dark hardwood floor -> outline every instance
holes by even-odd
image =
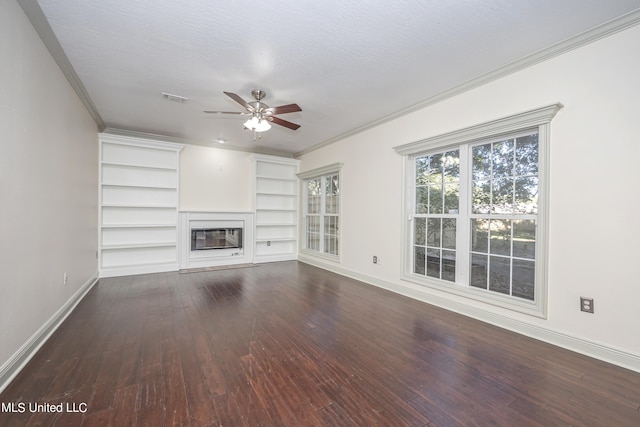
[[[0,397],[6,409],[13,402],[16,412],[0,412],[0,426],[85,426],[391,426],[553,426],[557,425],[614,426],[640,426],[640,374],[573,353],[295,261],[239,269],[185,274],[162,273],[101,280]],[[33,404],[64,405],[62,414],[49,410],[31,411]]]

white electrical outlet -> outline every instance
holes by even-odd
[[[68,277],[66,272],[65,271],[63,278],[63,282],[66,286],[68,279]]]

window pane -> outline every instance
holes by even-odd
[[[492,155],[492,177],[509,177],[513,175],[514,165],[514,140],[507,140],[493,144]]]
[[[492,213],[503,214],[509,214],[513,213],[513,179],[509,178],[505,179],[497,179],[492,181]]]
[[[334,217],[330,216],[324,216],[324,234],[327,235],[331,235],[335,234],[335,232]]]
[[[459,207],[459,186],[457,182],[452,184],[445,184],[444,214],[457,214]]]
[[[442,196],[443,198],[442,189],[442,184],[431,184],[429,187],[429,214],[441,214],[443,207],[443,203]]]
[[[426,273],[425,266],[426,268],[425,261],[425,248],[420,246],[414,246],[414,273],[425,275]]]
[[[488,253],[488,241],[489,221],[485,219],[471,219],[471,250],[476,252]]]
[[[515,214],[537,214],[538,206],[537,208],[538,200],[538,177],[520,177],[515,180]]]
[[[440,249],[431,249],[427,248],[427,276],[433,277],[440,278]]]
[[[472,254],[471,261],[471,272],[470,285],[478,288],[487,289],[487,278],[488,264],[486,255],[482,255]]]
[[[441,223],[442,220],[439,218],[427,218],[427,246],[436,247],[440,247]]]
[[[325,181],[325,213],[338,213],[338,175],[334,175],[326,178]]]
[[[426,243],[425,239],[426,237],[426,218],[414,218],[414,244],[424,246]]]
[[[307,210],[309,214],[314,214],[320,213],[321,201],[321,196],[320,179],[312,179],[314,180],[309,180],[307,185],[308,191],[308,197]]]
[[[511,227],[510,220],[495,220],[493,218],[490,222],[490,254],[510,256],[511,254]]]
[[[319,219],[321,219],[317,216],[309,216],[307,220],[307,231],[310,232],[315,233],[319,233],[320,231],[320,224]]]
[[[428,186],[420,186],[416,188],[416,202],[415,213],[420,214],[426,214],[428,211]]]
[[[472,213],[477,214],[488,214],[490,211],[491,202],[490,183],[489,181],[474,181],[472,191]]]
[[[308,186],[308,191],[309,195],[311,195],[316,196],[320,194],[320,178],[316,179],[308,180],[307,184]]]
[[[538,175],[538,134],[536,133],[531,135],[521,137],[516,139],[516,148],[515,157],[516,155],[515,172],[516,175]]]
[[[444,172],[448,182],[458,180],[459,176],[459,150],[454,150],[456,151],[451,151],[444,154]]]
[[[320,238],[319,234],[309,233],[308,238],[307,246],[309,249],[319,251],[320,247]]]
[[[440,153],[430,156],[429,179],[430,184],[439,184],[441,185],[443,181],[442,177],[443,171],[443,167],[444,159],[443,154]]]
[[[450,218],[446,218],[442,220],[442,247],[449,249],[456,249],[456,219]]]
[[[510,294],[510,258],[503,257],[491,256],[490,259],[489,290],[505,294]]]
[[[442,280],[455,281],[456,256],[456,254],[454,251],[450,251],[442,250]]]
[[[324,248],[324,252],[329,254],[338,255],[338,239],[337,234],[333,234],[328,232],[326,224],[327,224],[327,220],[325,220]],[[330,217],[329,221],[331,225],[328,230],[336,230],[336,225],[337,217]]]
[[[513,260],[513,296],[524,298],[530,300],[534,300],[535,267],[535,263],[531,261],[517,260]]]
[[[472,176],[474,181],[482,180],[486,180],[490,177],[491,167],[491,144],[484,144],[486,145],[474,146],[472,149],[473,162],[472,169]]]
[[[313,250],[319,250],[320,246],[319,223],[319,217],[315,216],[308,216],[307,219],[307,241],[306,248]]]
[[[513,222],[513,256],[522,258],[535,259],[535,254],[536,237],[535,234],[535,221],[531,220],[517,220]]]
[[[428,184],[428,175],[429,161],[429,157],[420,157],[416,159],[416,185],[424,185]]]

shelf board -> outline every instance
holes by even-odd
[[[177,171],[177,167],[168,167],[158,166],[146,165],[130,163],[119,163],[102,161],[101,164],[108,166],[113,166],[126,168],[149,169],[162,170],[171,171]]]
[[[285,182],[293,182],[297,183],[298,181],[298,179],[288,178],[283,178],[272,176],[256,176],[257,180],[263,179],[266,180],[273,180]]]
[[[123,244],[103,245],[101,250],[109,250],[130,249],[144,248],[165,247],[173,247],[177,245],[177,242],[159,242],[155,243],[141,243]]]
[[[257,244],[258,243],[262,243],[270,241],[273,242],[279,242],[294,241],[298,240],[294,237],[275,237],[273,238],[264,238],[256,239]]]
[[[281,212],[295,212],[298,210],[296,209],[292,209],[274,208],[256,208],[256,211],[262,211]]]
[[[163,224],[104,224],[100,227],[104,229],[107,228],[163,228],[176,228],[177,224],[173,223],[169,224],[169,223]]]
[[[256,223],[256,227],[270,227],[289,226],[294,227],[298,224],[290,222],[288,223]]]
[[[140,208],[161,209],[178,209],[177,205],[159,204],[126,204],[110,203],[102,204],[101,207],[129,208]]]
[[[103,182],[101,185],[104,187],[130,188],[148,189],[161,190],[177,190],[177,186],[170,186],[172,187],[166,186],[145,185],[127,184],[123,184],[107,183]]]

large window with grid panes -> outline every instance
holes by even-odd
[[[547,158],[550,120],[561,106],[555,105],[396,148],[405,158],[406,190],[405,195],[406,223],[404,228],[404,278],[412,281],[535,315],[544,316],[546,304],[546,215]]]
[[[301,250],[337,259],[340,254],[340,172],[341,164],[336,164],[323,168],[298,174],[302,178],[302,194],[303,238],[301,244]]]

